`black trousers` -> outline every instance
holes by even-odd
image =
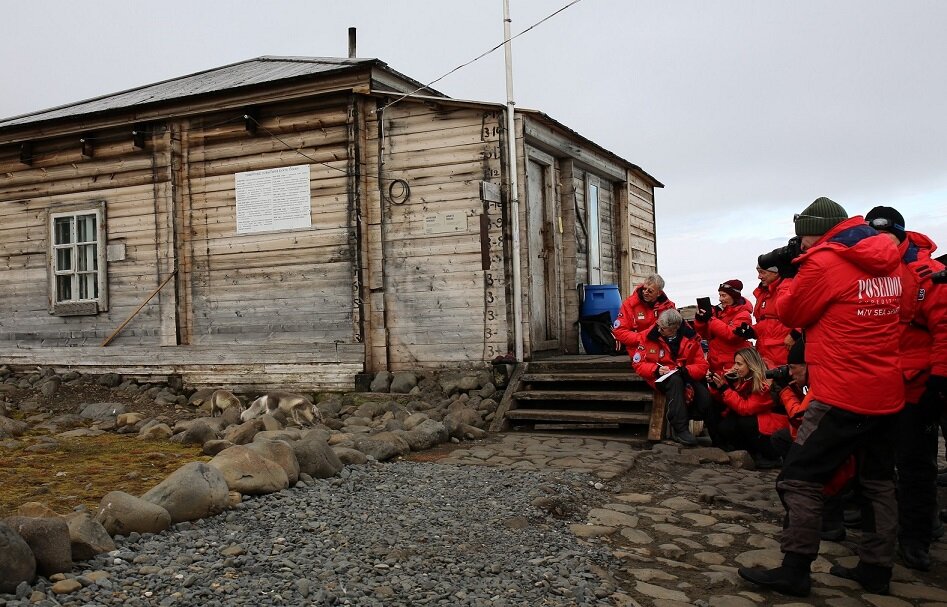
[[[859,464],[858,480],[867,505],[863,522],[863,536],[858,555],[864,563],[891,568],[896,543],[897,509],[894,481],[896,415],[869,416],[853,413],[813,400],[806,413],[796,439],[789,451],[777,481],[777,490],[787,512],[781,543],[781,551],[805,555],[814,560],[818,553],[823,515],[823,486],[850,455],[855,454]]]
[[[897,473],[897,491],[899,522],[899,538],[902,544],[908,544],[928,549],[932,541],[933,522],[937,508],[937,490],[936,486],[937,472],[938,424],[943,404],[930,392],[926,392],[917,403],[910,403],[898,414],[896,455]]]
[[[745,450],[754,455],[758,455],[768,459],[775,459],[780,456],[773,445],[771,437],[760,433],[756,416],[741,416],[731,413],[725,417],[721,418],[716,428],[716,432],[722,444]]]
[[[707,387],[704,382],[695,381],[683,374],[679,371],[667,380],[656,384],[656,389],[664,394],[666,398],[666,417],[671,428],[676,432],[686,430],[690,419],[704,420],[708,416],[711,408],[711,398]],[[685,389],[688,385],[694,389],[694,398],[689,408],[685,403]]]

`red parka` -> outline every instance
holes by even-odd
[[[777,314],[784,325],[801,328],[805,331],[809,384],[821,402],[860,414],[880,415],[898,412],[904,405],[904,388],[900,370],[898,322],[902,289],[898,249],[888,236],[879,234],[867,225],[862,217],[856,216],[842,222],[830,230],[794,261],[798,266],[798,273],[777,300]]]
[[[901,368],[905,384],[906,402],[917,403],[925,390],[928,377],[931,373],[947,377],[947,285],[934,285],[930,279],[930,274],[944,269],[944,265],[931,258],[936,246],[927,236],[914,232],[907,232],[907,237],[899,246],[902,262],[903,291],[901,317]]]
[[[735,329],[744,323],[752,324],[752,307],[746,299],[742,297],[732,305],[722,308],[714,305],[712,317],[706,322],[695,321],[695,327],[702,337],[707,340],[709,349],[707,356],[710,370],[719,374],[723,374],[725,369],[731,367],[736,353],[739,349],[753,347],[747,340],[734,333]]]
[[[678,337],[680,341],[676,358],[672,354],[671,349],[666,339],[660,334],[657,326],[653,326],[651,330],[645,335],[632,356],[632,364],[636,373],[640,376],[654,389],[656,383],[658,367],[662,365],[674,369],[686,366],[686,373],[693,381],[704,381],[708,368],[707,362],[703,354],[698,337],[692,328],[685,323],[678,331]]]
[[[778,430],[784,428],[789,428],[789,421],[786,415],[773,412],[774,401],[768,385],[764,386],[763,391],[753,392],[753,384],[751,380],[739,380],[734,387],[718,391],[718,398],[726,408],[723,415],[755,416],[760,434],[769,436]]]
[[[788,286],[788,280],[779,277],[776,281],[765,286],[761,283],[754,291],[755,303],[753,315],[757,321],[753,328],[757,336],[755,346],[761,357],[774,365],[782,365],[787,363],[788,349],[784,341],[792,330],[781,323],[776,313],[776,301],[780,295]]]
[[[638,345],[651,328],[655,325],[657,319],[663,311],[676,308],[675,304],[662,291],[653,303],[646,302],[642,294],[643,285],[639,285],[623,302],[613,326],[613,334],[616,340],[625,345],[628,356],[633,357]]]

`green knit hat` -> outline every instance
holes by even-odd
[[[826,197],[820,197],[814,201],[799,214],[794,217],[795,231],[797,236],[817,235],[821,236],[843,221],[848,219],[848,215],[842,206]]]

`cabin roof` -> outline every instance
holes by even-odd
[[[424,85],[392,69],[379,59],[368,58],[297,57],[263,56],[109,94],[0,120],[0,129],[123,109],[130,107],[175,100],[295,78],[352,70],[367,67],[378,68],[408,82],[418,88],[424,88]],[[436,97],[442,94],[432,89],[424,89]]]

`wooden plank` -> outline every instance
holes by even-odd
[[[650,414],[648,439],[652,441],[662,441],[666,435],[666,429],[667,427],[665,414],[666,406],[666,399],[663,393],[655,391],[653,394],[653,400]]]
[[[490,426],[490,432],[500,432],[509,429],[509,423],[507,417],[508,413],[515,409],[516,402],[513,397],[514,392],[519,391],[521,384],[521,377],[528,369],[529,363],[520,363],[515,365],[513,372],[510,377],[503,395],[499,403]]]
[[[635,373],[623,372],[618,371],[616,372],[580,372],[534,373],[532,372],[524,374],[520,380],[524,383],[551,382],[640,382],[644,380]]]
[[[649,420],[649,414],[640,412],[624,412],[602,411],[543,409],[517,409],[506,412],[505,419],[520,420],[534,420],[538,421],[545,420],[570,421],[584,423],[624,424],[647,424]]]
[[[651,390],[629,391],[576,390],[561,391],[553,390],[531,390],[527,392],[523,391],[517,392],[513,396],[519,401],[541,400],[556,401],[569,401],[582,402],[597,401],[628,402],[647,402],[652,400],[652,394]]]

